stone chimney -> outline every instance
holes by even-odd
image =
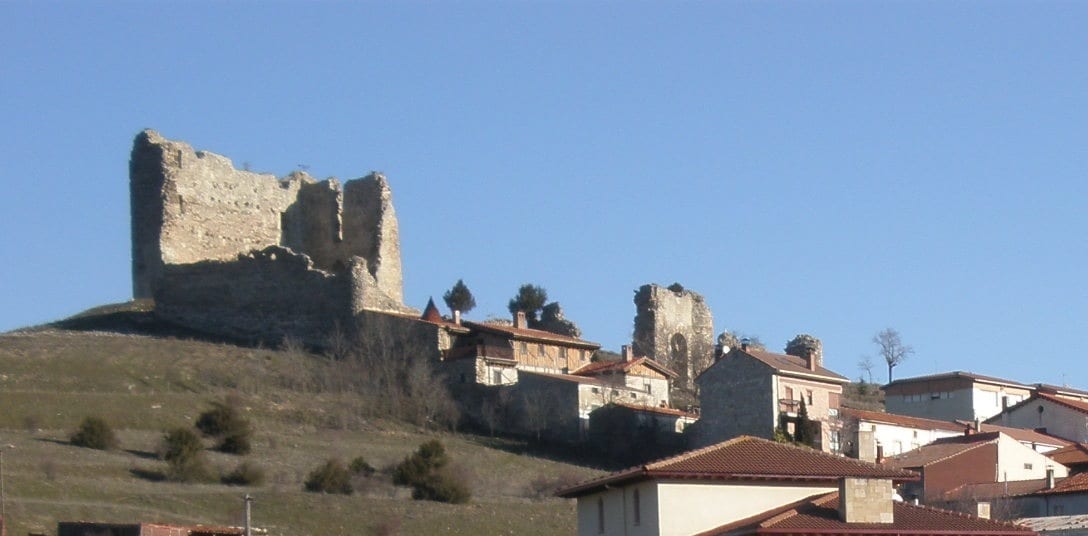
[[[894,523],[893,502],[894,491],[891,479],[879,479],[851,478],[847,477],[840,480],[839,489],[839,509],[840,519],[847,523],[876,523],[887,524]]]
[[[806,367],[811,371],[816,371],[818,366],[817,355],[815,349],[811,348],[806,349],[804,358]]]
[[[877,460],[877,447],[874,432],[870,430],[858,430],[858,437],[857,452],[859,460],[875,463]]]
[[[623,345],[621,348],[622,361],[627,362],[633,361],[634,357],[633,347],[629,345]]]
[[[514,316],[514,327],[518,329],[528,329],[528,325],[526,313],[523,311],[517,311]]]
[[[459,310],[454,310],[453,312],[453,316],[454,324],[459,325],[461,325],[461,311]]]

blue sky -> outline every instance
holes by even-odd
[[[894,326],[917,352],[895,372],[897,377],[960,369],[1017,380],[1088,386],[1081,341],[1088,331],[1085,225],[1088,103],[1088,4],[1068,2],[424,2],[388,3],[278,2],[18,2],[0,1],[0,108],[6,127],[0,133],[4,173],[0,331],[57,319],[95,305],[127,300],[131,292],[127,161],[133,135],[146,127],[279,176],[306,165],[313,176],[351,179],[377,169],[389,176],[400,221],[406,300],[418,308],[463,277],[478,299],[471,317],[506,316],[506,303],[522,282],[543,285],[589,338],[615,350],[631,338],[634,290],[644,283],[679,283],[707,296],[717,327],[757,335],[774,350],[800,332],[822,338],[829,367],[855,378],[860,357],[874,354],[873,333]]]

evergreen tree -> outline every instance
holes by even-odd
[[[805,400],[802,398],[798,412],[797,420],[795,424],[794,441],[795,443],[812,447],[814,442],[811,430],[812,426],[812,422],[809,417]]]
[[[465,314],[470,311],[476,306],[476,302],[470,290],[464,283],[462,279],[458,279],[458,281],[443,295],[443,299],[451,311],[460,311]]]
[[[530,284],[525,284],[520,287],[516,296],[509,301],[508,308],[511,313],[516,315],[519,310],[525,312],[528,321],[531,326],[535,326],[538,321],[538,313],[542,310],[548,299],[547,292],[543,287]]]

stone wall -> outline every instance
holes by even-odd
[[[694,378],[711,365],[713,358],[713,318],[710,310],[702,296],[689,290],[680,289],[674,290],[653,284],[643,286],[636,292],[634,300],[637,311],[634,323],[633,347],[636,355],[648,356],[667,366],[679,375],[673,386],[689,390],[694,389]]]
[[[712,366],[699,378],[700,396],[700,420],[691,426],[693,447],[701,447],[743,435],[773,439],[775,427],[774,371],[764,364],[738,351],[734,351]]]
[[[300,171],[283,178],[236,169],[228,158],[193,148],[186,143],[168,140],[149,129],[136,136],[130,160],[130,189],[132,222],[134,298],[154,297],[157,311],[170,320],[215,333],[263,338],[282,330],[282,335],[319,334],[330,327],[322,322],[344,322],[362,310],[405,312],[397,220],[387,179],[376,173],[341,184],[335,179],[318,181]]]

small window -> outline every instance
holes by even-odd
[[[644,386],[644,390],[647,394],[652,392],[652,387],[651,383],[645,381]]]
[[[1031,463],[1024,463],[1023,467],[1024,467],[1025,470],[1032,470],[1033,468],[1033,464]]]
[[[544,344],[538,344],[537,347],[537,351],[539,356],[543,357],[547,354],[545,352],[545,348]]]
[[[503,383],[503,377],[501,369],[493,370],[493,383],[499,385]]]
[[[601,393],[600,392],[600,389],[597,387],[593,387],[592,389],[592,393],[597,394]]]
[[[636,393],[632,392],[631,391],[630,396],[632,399],[636,399],[637,397]]]
[[[527,354],[528,352],[528,344],[523,341],[519,343],[519,349],[521,354]]]
[[[565,361],[568,357],[568,349],[564,347],[560,347],[559,350],[559,358]]]
[[[809,407],[813,405],[813,391],[811,390],[807,390],[806,393],[806,403]]]
[[[585,361],[586,360],[588,355],[588,351],[582,350],[580,351],[579,352],[581,361]]]
[[[633,496],[632,500],[633,504],[633,523],[637,526],[641,524],[641,516],[640,493],[638,489],[633,490]]]

